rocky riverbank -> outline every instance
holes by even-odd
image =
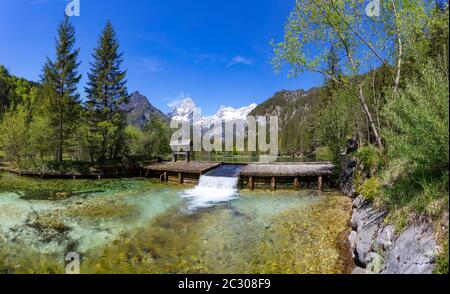
[[[383,209],[377,209],[361,195],[356,194],[353,182],[354,174],[357,168],[357,158],[348,154],[342,159],[340,179],[342,192],[353,199],[351,224],[352,230],[349,236],[353,258],[355,262],[354,274],[376,273],[385,274],[431,274],[436,266],[435,259],[439,251],[439,247],[436,240],[436,235],[432,224],[426,221],[416,221],[400,233],[396,233],[394,226],[385,221],[390,212]]]
[[[376,209],[360,195],[353,202],[353,212],[351,222],[352,230],[349,237],[356,267],[353,273],[371,273],[394,274],[432,274],[435,267],[435,257],[439,250],[435,237],[433,225],[426,222],[421,222],[415,223],[409,226],[400,234],[396,234],[393,226],[384,221],[389,211]]]

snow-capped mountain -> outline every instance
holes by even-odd
[[[247,106],[240,108],[227,107],[222,105],[219,109],[216,114],[209,116],[203,116],[201,112],[201,108],[196,105],[192,98],[183,98],[185,99],[178,100],[170,104],[172,111],[169,115],[172,119],[183,121],[193,121],[198,123],[202,123],[205,127],[222,122],[241,120],[245,120],[250,113],[257,107],[257,104],[253,103]]]
[[[168,105],[172,108],[172,111],[168,114],[170,118],[179,121],[197,121],[201,119],[201,110],[195,103],[192,98],[184,98],[180,100],[176,100]]]
[[[249,105],[241,108],[239,108],[227,107],[222,105],[216,114],[210,117],[210,119],[215,120],[227,121],[236,120],[245,120],[246,118],[250,113],[252,111],[257,107],[257,104],[253,103]]]

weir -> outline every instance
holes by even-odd
[[[200,178],[198,184],[195,188],[187,190],[182,193],[182,197],[189,199],[189,207],[191,208],[208,207],[223,202],[229,201],[238,197],[238,186],[240,170],[245,166],[241,165],[233,165],[225,164],[199,177]]]
[[[245,165],[233,164],[222,164],[222,165],[212,170],[205,174],[205,175],[215,177],[236,177],[236,178],[240,175],[240,171],[245,167]]]
[[[230,164],[219,162],[211,162],[193,161],[191,162],[162,162],[154,163],[144,167],[145,177],[159,177],[161,181],[177,181],[181,184],[186,182],[193,183],[198,183],[198,188],[235,189],[234,182],[240,187],[247,186],[251,191],[256,187],[264,188],[268,186],[275,191],[278,187],[287,188],[299,189],[303,187],[310,188],[311,183],[317,183],[317,187],[320,191],[325,183],[329,188],[334,186],[333,174],[335,167],[331,162],[308,162],[264,163]],[[227,178],[234,178],[234,180],[225,179]]]

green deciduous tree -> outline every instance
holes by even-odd
[[[145,138],[145,155],[154,157],[155,156],[170,154],[171,150],[169,145],[170,139],[170,130],[169,125],[158,116],[155,116],[145,125],[143,130]]]
[[[0,125],[0,147],[4,150],[6,154],[6,158],[12,160],[18,164],[20,167],[25,156],[25,152],[28,145],[28,135],[27,112],[23,107],[18,107],[15,111],[11,110],[4,113],[2,122]]]
[[[170,129],[167,122],[156,116],[153,117],[147,122],[142,130],[129,124],[126,129],[127,141],[127,145],[131,154],[140,156],[151,157],[163,156],[169,154],[171,151],[169,144],[170,138]]]
[[[416,0],[396,0],[382,1],[381,13],[379,18],[372,18],[366,15],[365,10],[367,3],[361,0],[297,0],[295,9],[291,13],[285,28],[284,41],[274,46],[276,55],[273,61],[276,70],[280,70],[283,65],[288,63],[291,67],[290,76],[297,76],[300,72],[311,71],[320,73],[337,84],[353,93],[358,99],[362,110],[365,114],[374,139],[378,146],[382,147],[382,141],[376,121],[364,90],[365,80],[361,75],[367,70],[364,65],[368,63],[378,63],[386,68],[390,76],[394,90],[398,89],[401,78],[402,65],[406,53],[411,52],[415,39],[419,34],[427,31],[427,24],[434,4]],[[339,80],[326,70],[328,58],[332,51],[340,57],[339,62],[348,78]]]

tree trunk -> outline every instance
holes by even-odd
[[[383,144],[382,143],[381,138],[379,135],[378,130],[375,124],[370,111],[364,97],[363,90],[361,84],[359,84],[358,87],[359,90],[358,97],[362,106],[363,110],[367,117],[369,124],[371,130],[373,134],[377,144],[379,148],[383,148]]]
[[[397,10],[394,1],[392,1],[392,5],[394,13],[394,17],[396,18],[395,22],[396,22],[397,43],[398,48],[397,49],[398,57],[396,71],[396,75],[394,81],[394,93],[397,93],[399,87],[401,76],[402,61],[403,55],[403,43],[400,30],[397,24]]]
[[[60,121],[59,130],[58,145],[57,160],[58,162],[62,162],[63,158],[63,118],[62,109],[60,112]]]

